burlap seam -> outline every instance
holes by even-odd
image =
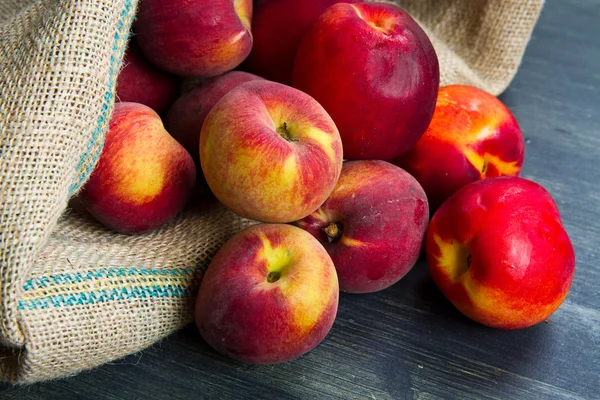
[[[118,62],[114,55],[119,52],[118,44],[121,37],[130,35],[130,30],[128,25],[125,36],[121,32],[125,27],[124,21],[130,13],[130,9],[132,5],[131,0],[126,0],[125,5],[118,22],[113,45],[111,59],[110,58],[111,65],[109,73],[109,80],[108,89],[105,96],[106,102],[103,104],[101,113],[98,119],[97,127],[94,131],[85,151],[76,167],[77,172],[83,166],[90,155],[90,151],[98,142],[98,141],[105,133],[103,129],[107,119],[110,117],[109,112],[111,109],[109,104],[113,103],[116,94],[114,89],[117,77],[120,70],[121,61]],[[92,157],[92,161],[87,168],[83,171],[76,182],[72,184],[69,190],[69,197],[71,197],[87,180],[91,174],[101,154],[103,144],[97,147],[96,153]],[[121,60],[124,54],[119,54]]]
[[[183,298],[190,295],[193,288],[182,285],[180,278],[197,276],[204,269],[199,266],[188,268],[162,270],[158,268],[136,268],[132,267],[122,268],[105,268],[85,273],[65,274],[46,276],[40,278],[28,280],[23,289],[23,295],[19,303],[18,309],[42,309],[52,307],[66,307],[76,305],[83,305],[131,299],[158,298],[170,297],[175,298]],[[50,296],[30,297],[26,293],[40,289],[54,288],[59,287],[68,288],[69,295],[58,295]],[[115,284],[110,279],[119,277],[126,278],[136,276],[150,278],[163,278],[161,283],[147,284],[153,282],[149,278],[148,282],[140,281],[139,285],[132,285],[130,281],[122,285]],[[86,284],[96,284],[106,280],[107,286],[90,291]]]

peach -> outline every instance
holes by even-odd
[[[301,0],[262,0],[255,3],[252,25],[252,32],[254,41],[252,51],[243,66],[250,71],[267,79],[288,85],[292,85],[292,76],[295,56],[301,41],[313,22],[331,5],[342,2],[347,3],[357,3],[361,0]]]
[[[294,226],[278,224],[262,224],[252,226],[232,237],[217,253],[203,278],[196,301],[195,320],[199,331],[208,344],[223,354],[240,361],[253,364],[271,364],[284,362],[298,357],[313,349],[325,338],[333,323],[337,312],[339,292],[336,272],[330,257],[316,239],[306,232]]]
[[[176,100],[166,115],[164,121],[165,126],[168,132],[185,147],[192,156],[198,167],[200,167],[199,152],[200,133],[205,119],[208,114],[219,100],[233,88],[250,81],[263,79],[255,75],[249,73],[238,71],[232,71],[216,77],[215,77],[204,82]]]
[[[421,251],[429,219],[427,198],[422,188],[414,178],[403,170],[385,161],[350,161],[344,163],[339,181],[331,195],[317,211],[295,224],[309,232],[319,240],[331,256],[337,272],[341,291],[355,293],[375,292],[386,288],[397,282],[408,273],[417,261]]]
[[[135,40],[131,40],[125,55],[122,69],[118,77],[116,93],[117,100],[121,102],[133,102],[146,105],[161,114],[175,101],[179,93],[180,81],[176,77],[157,69],[147,61],[141,52],[137,43]]]
[[[200,141],[200,157],[202,169],[207,182],[213,193],[227,208],[244,217],[267,222],[290,222],[303,218],[313,212],[327,199],[338,180],[342,165],[343,155],[341,140],[336,126],[324,109],[311,97],[291,87],[268,81],[253,81],[234,88],[219,101],[211,111],[203,124]]]
[[[398,156],[410,149],[423,135],[433,115],[439,86],[439,68],[436,53],[426,34],[412,18],[397,5],[382,3],[367,3],[351,4],[339,3],[330,7],[315,21],[301,42],[296,56],[293,77],[293,86],[315,98],[328,112],[336,123],[343,141],[345,157],[349,159],[377,159],[388,160]]]
[[[435,111],[431,123],[424,135],[413,148],[393,162],[409,172],[420,182],[428,196],[433,211],[455,192],[469,183],[482,179],[499,176],[517,176],[520,172],[524,157],[524,141],[519,125],[510,111],[502,102],[492,95],[478,88],[461,85],[453,85],[440,88]]]
[[[560,305],[567,295],[573,278],[575,263],[575,256],[572,244],[562,224],[558,208],[549,193],[537,183],[519,177],[496,177],[474,182],[465,186],[443,203],[432,218],[426,238],[426,256],[432,278],[445,296],[466,316],[487,326],[504,329],[514,329],[532,326],[548,318]]]
[[[143,233],[157,228],[170,220],[184,207],[190,196],[195,183],[195,170],[193,160],[189,154],[164,128],[160,118],[151,108],[137,103],[116,103],[100,158],[80,195],[83,206],[98,220],[112,230],[123,233]]]
[[[208,1],[170,0],[142,0],[140,4],[135,28],[142,51],[151,62],[163,70],[185,77],[206,77],[215,76],[233,69],[241,63],[249,54],[252,46],[251,24],[252,12],[252,0],[212,0]]]

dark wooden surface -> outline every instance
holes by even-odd
[[[526,138],[526,158],[522,175],[543,184],[555,198],[576,251],[577,263],[574,281],[569,295],[559,310],[545,323],[520,331],[498,331],[481,326],[460,315],[442,296],[429,277],[425,263],[421,261],[405,279],[387,290],[371,295],[341,295],[338,319],[325,341],[313,351],[297,360],[277,366],[248,366],[225,359],[210,349],[191,326],[140,353],[72,378],[23,387],[0,385],[0,399],[184,399],[207,398],[232,399],[323,399],[327,398],[358,399],[600,399],[600,37],[600,1],[548,0],[516,79],[501,98],[516,115]]]

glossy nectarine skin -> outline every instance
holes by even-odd
[[[338,183],[330,197],[316,212],[295,224],[308,231],[320,241],[331,256],[337,271],[341,291],[356,293],[374,292],[389,287],[406,275],[415,264],[421,251],[429,219],[427,198],[423,190],[415,179],[402,169],[384,161],[345,161]]]
[[[439,87],[439,68],[436,53],[426,34],[410,16],[397,5],[382,3],[370,3],[350,4],[339,3],[328,8],[311,27],[300,45],[295,61],[293,86],[311,95],[328,111],[338,127],[344,146],[344,156],[348,159],[379,159],[388,160],[398,156],[410,149],[424,133],[432,117]]]
[[[132,39],[126,52],[123,63],[123,68],[119,74],[118,78],[116,96],[117,100],[121,102],[132,102],[144,104],[151,108],[159,114],[162,114],[176,99],[179,93],[180,81],[177,77],[155,68],[143,55],[140,50],[136,40]]]
[[[252,50],[244,65],[248,70],[267,79],[288,85],[292,85],[292,76],[295,56],[302,38],[315,20],[331,5],[342,2],[349,3],[359,3],[361,0],[348,0],[344,1],[336,0],[260,0],[255,3],[252,25],[252,32],[254,41]]]
[[[337,312],[339,292],[335,269],[330,258],[319,242],[306,232],[290,225],[272,224],[262,224],[250,227],[231,238],[217,253],[203,278],[196,302],[195,317],[197,327],[205,340],[219,352],[237,360],[253,364],[271,364],[284,362],[300,356],[315,347],[325,338],[333,323]]]
[[[232,89],[244,83],[262,79],[255,75],[249,73],[238,71],[232,71],[210,79],[178,98],[169,110],[164,120],[165,127],[170,134],[184,146],[192,156],[198,167],[200,167],[199,154],[200,133],[205,119],[208,114],[219,100]]]
[[[573,247],[560,219],[559,210],[549,193],[537,183],[519,177],[497,177],[471,183],[452,196],[439,208],[431,220],[426,239],[426,256],[432,278],[445,296],[465,315],[487,326],[505,329],[515,329],[531,326],[548,318],[560,305],[568,293],[574,275],[575,259]]]
[[[290,222],[303,218],[313,212],[326,200],[338,180],[343,160],[341,139],[334,123],[324,109],[311,97],[291,87],[268,81],[253,81],[234,88],[220,100],[210,112],[203,125],[200,141],[200,157],[202,169],[207,182],[213,193],[227,208],[244,217],[266,222]]]
[[[135,27],[139,43],[146,57],[155,65],[162,69],[184,77],[208,77],[215,76],[233,69],[241,63],[249,54],[252,46],[251,24],[252,14],[252,0],[220,0],[200,1],[178,0],[142,0],[140,4]]]
[[[195,168],[192,158],[184,148],[164,130],[160,117],[149,107],[135,103],[116,103],[109,126],[101,156],[80,195],[83,205],[94,217],[112,230],[123,233],[141,233],[156,229],[174,217],[187,203],[195,183]]]
[[[420,182],[428,196],[433,211],[449,197],[466,184],[482,179],[499,176],[517,176],[520,172],[524,157],[524,142],[520,127],[511,112],[500,100],[488,93],[475,87],[460,85],[451,85],[440,88],[435,111],[431,123],[424,135],[413,148],[393,162],[408,171]]]

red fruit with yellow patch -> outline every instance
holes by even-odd
[[[151,108],[137,103],[116,103],[101,155],[93,171],[80,196],[83,205],[95,218],[112,230],[123,233],[140,233],[156,229],[171,219],[184,207],[190,196],[195,183],[195,169],[193,160],[189,154],[164,128],[160,118]]]
[[[263,224],[252,226],[234,236],[220,249],[211,263],[203,279],[196,302],[195,315],[196,324],[204,339],[219,352],[237,360],[253,364],[271,364],[284,362],[298,357],[314,348],[325,338],[333,323],[337,312],[339,292],[336,272],[330,257],[316,239],[306,232],[294,226],[278,224]]]
[[[235,68],[249,55],[252,45],[251,25],[252,11],[252,0],[200,0],[196,1],[182,0],[142,0],[140,4],[136,22],[136,34],[143,52],[150,61],[161,69],[182,76],[189,77],[200,76],[204,77],[215,76]]]
[[[213,193],[227,208],[244,217],[267,222],[291,222],[305,217],[317,209],[329,196],[339,177],[343,160],[341,139],[334,123],[324,109],[311,97],[291,87],[268,81],[255,81],[238,86],[222,98],[211,111],[203,124],[200,141],[200,157],[202,169],[207,182]]]
[[[345,159],[377,159],[388,160],[401,155],[412,147],[424,133],[432,117],[439,88],[439,67],[436,53],[428,37],[411,16],[395,4],[366,2],[357,4],[339,3],[331,6],[315,21],[302,40],[296,55],[293,76],[293,86],[311,95],[326,109],[336,123],[343,141]]]
[[[567,295],[574,274],[575,258],[573,247],[560,219],[559,210],[549,193],[537,183],[519,177],[496,177],[469,184],[457,192],[440,207],[431,220],[426,240],[426,256],[432,278],[445,296],[465,315],[487,326],[504,329],[513,329],[529,327],[546,319],[558,308]]]
[[[465,185],[478,180],[500,176],[517,176],[520,172],[524,157],[524,141],[519,125],[510,111],[497,98],[482,90],[474,87],[461,85],[452,85],[440,88],[435,111],[431,122],[425,134],[413,148],[393,162],[411,173],[423,187],[428,196],[432,210],[436,209],[448,198]]]
[[[352,161],[345,162],[338,182],[330,197],[316,212],[295,224],[306,230],[319,240],[331,256],[337,271],[341,291],[355,293],[365,293],[378,291],[388,287],[397,282],[408,273],[415,264],[420,254],[429,218],[427,198],[423,190],[415,179],[402,169],[384,161]]]

